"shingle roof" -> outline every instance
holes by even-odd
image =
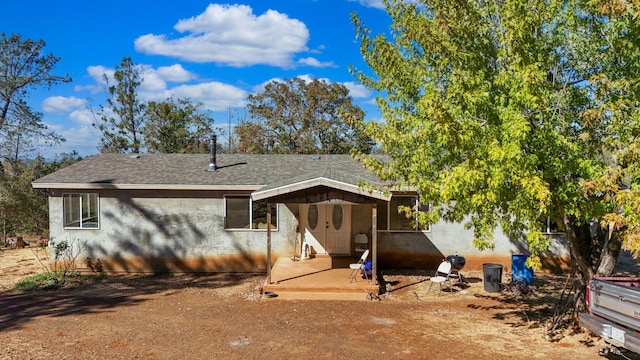
[[[370,184],[381,185],[380,180],[349,155],[271,155],[217,154],[217,171],[207,171],[209,163],[209,154],[143,154],[139,155],[113,154],[97,154],[32,182],[35,188],[83,188],[162,189],[225,190],[232,189],[252,191],[273,188],[320,178],[328,179],[334,182],[356,185],[363,181]]]

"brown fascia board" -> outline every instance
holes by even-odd
[[[368,191],[356,185],[337,181],[321,177],[320,177],[294,183],[288,184],[255,192],[251,195],[253,200],[261,200],[310,188],[320,186],[324,186],[347,192],[358,194],[385,201],[389,201],[390,197],[379,191]]]
[[[32,187],[36,189],[68,189],[91,190],[118,189],[116,190],[196,190],[219,191],[255,191],[265,186],[262,185],[208,185],[196,184],[192,185],[186,184],[122,184],[86,183],[32,183]]]

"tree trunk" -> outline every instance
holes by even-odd
[[[563,221],[565,226],[566,236],[570,249],[572,261],[572,271],[577,283],[577,291],[581,295],[576,299],[574,315],[586,309],[586,300],[584,296],[586,287],[590,279],[594,276],[609,276],[613,273],[621,247],[622,241],[618,232],[612,231],[608,228],[603,228],[596,224],[580,224],[574,217],[563,213]]]
[[[622,245],[622,240],[618,231],[615,231],[611,224],[607,229],[599,228],[597,233],[599,237],[603,238],[600,257],[599,261],[596,268],[595,275],[600,276],[610,276],[613,274]]]
[[[21,249],[26,247],[27,245],[27,244],[24,240],[22,236],[17,236],[16,244],[16,248],[20,248]]]
[[[574,310],[574,316],[586,308],[586,300],[584,296],[584,292],[586,285],[594,274],[593,262],[595,246],[589,224],[580,225],[575,217],[567,214],[562,211],[562,217],[565,228],[566,238],[568,242],[572,261],[571,276],[575,276],[575,291],[580,295],[575,299]],[[596,258],[599,258],[600,251],[599,250]]]
[[[592,241],[589,229],[585,229],[585,226],[578,225],[574,218],[565,214],[564,213],[563,219],[565,230],[566,239],[568,243],[572,260],[572,265],[575,269],[575,270],[585,282],[592,277],[594,273],[592,265],[592,258],[593,254]]]

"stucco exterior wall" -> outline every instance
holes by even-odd
[[[199,272],[222,271],[266,272],[267,252],[267,230],[224,230],[224,194],[220,192],[190,191],[148,191],[103,190],[95,192],[99,195],[100,229],[63,229],[62,191],[50,192],[49,202],[50,218],[50,245],[65,241],[74,246],[72,253],[80,269],[90,270],[87,260],[94,266],[98,259],[105,270],[136,272]],[[468,260],[464,270],[482,270],[482,263],[501,263],[508,271],[512,255],[529,253],[524,240],[512,241],[499,230],[495,234],[495,249],[481,252],[472,246],[473,232],[464,228],[463,224],[441,222],[433,225],[426,232],[400,232],[378,231],[378,267],[434,270],[443,258],[457,252]],[[281,256],[293,257],[296,244],[295,218],[299,215],[299,206],[295,204],[278,204],[278,229],[271,232],[272,264]],[[357,233],[365,233],[372,241],[372,204],[353,205],[351,213],[351,244]],[[549,251],[542,260],[546,270],[559,271],[566,267],[569,260],[569,252],[561,237],[554,237]],[[70,190],[63,193],[75,193],[88,192]],[[300,247],[299,243],[296,249],[299,255]]]
[[[381,267],[392,267],[396,264],[401,263],[407,268],[434,270],[443,259],[456,252],[466,259],[465,271],[482,271],[483,263],[500,263],[509,271],[513,255],[529,254],[528,246],[523,238],[513,241],[499,231],[494,232],[495,245],[494,249],[481,251],[473,246],[473,231],[465,229],[461,223],[442,223],[432,224],[430,231],[422,232],[378,232],[378,259]],[[543,270],[554,272],[559,272],[567,268],[570,259],[568,247],[561,237],[551,236],[551,247],[543,256]]]
[[[378,231],[378,265],[382,268],[401,268],[435,270],[443,258],[456,252],[466,259],[465,270],[482,271],[483,263],[501,263],[507,271],[511,267],[512,255],[529,254],[528,246],[524,239],[511,240],[498,228],[494,233],[495,249],[481,251],[473,246],[473,230],[465,228],[463,223],[451,223],[442,221],[431,226],[429,231],[419,232],[406,232]],[[559,272],[567,268],[570,258],[568,246],[562,237],[557,234],[549,234],[551,241],[551,246],[542,258],[543,269],[552,272]],[[353,233],[364,232],[371,238],[371,211],[372,205],[359,205],[354,207],[353,213],[354,219]]]
[[[99,191],[100,229],[63,229],[62,192],[50,194],[49,202],[50,214],[50,243],[65,241],[75,246],[79,266],[85,266],[86,257],[95,262],[99,259],[105,270],[116,271],[159,272],[170,271],[193,272],[216,271],[266,271],[267,229],[253,230],[224,230],[224,194],[215,192],[163,191]],[[292,254],[295,235],[292,225],[293,215],[285,205],[278,205],[278,229],[271,232],[273,261],[282,255]]]

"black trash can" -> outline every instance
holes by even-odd
[[[495,263],[484,263],[483,266],[484,290],[488,292],[500,292],[500,287],[502,275],[502,265]]]

